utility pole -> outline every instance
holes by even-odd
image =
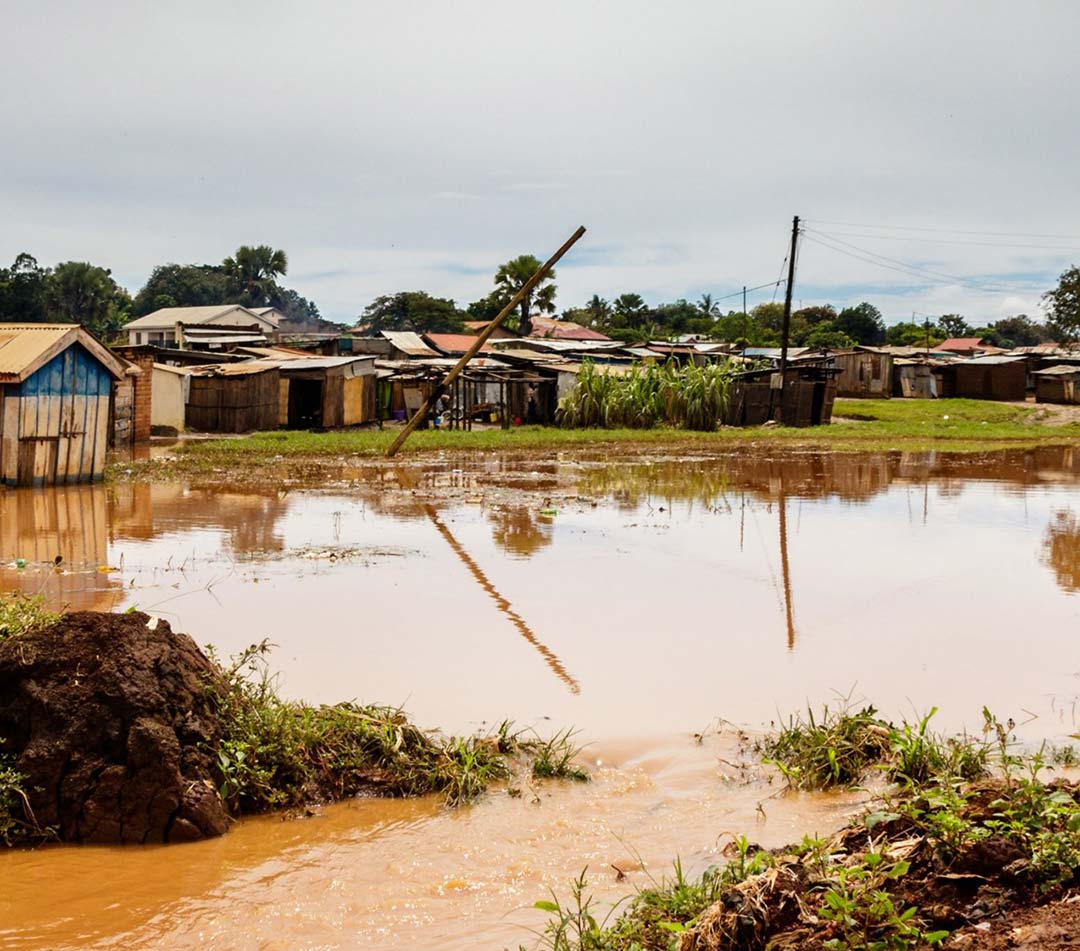
[[[790,330],[790,324],[798,233],[799,235],[799,218],[796,214],[793,219],[793,223],[788,265],[788,275],[786,287],[782,329],[780,369],[780,421],[783,422],[783,404]]]
[[[743,285],[742,292],[742,309],[743,321],[742,319],[743,332],[742,337],[747,338],[748,325],[747,306],[747,299],[746,301],[747,290],[746,285]]]

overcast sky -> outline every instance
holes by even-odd
[[[0,74],[0,263],[28,250],[44,265],[77,258],[106,266],[134,294],[158,262],[218,262],[240,244],[270,243],[289,252],[288,280],[332,319],[350,320],[378,294],[419,289],[467,303],[488,293],[497,264],[524,251],[546,258],[580,223],[590,229],[558,272],[560,306],[636,290],[652,303],[709,292],[720,297],[779,277],[794,213],[808,219],[794,294],[798,303],[875,301],[890,320],[957,311],[977,322],[1020,311],[1037,314],[1038,299],[1067,264],[1080,263],[1080,124],[1078,120],[1080,2],[813,2],[561,2],[528,5],[486,2],[200,2],[6,0]],[[885,268],[892,260],[964,282]],[[751,303],[773,298],[769,289],[751,295]]]

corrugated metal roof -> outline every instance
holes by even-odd
[[[1001,365],[1024,361],[1026,358],[1022,356],[1010,355],[990,355],[975,357],[968,360],[958,362],[956,366],[975,365]]]
[[[300,357],[293,359],[275,359],[271,361],[284,370],[308,370],[329,369],[365,361],[375,362],[375,355],[355,355],[353,356],[321,357]]]
[[[624,345],[620,342],[608,340],[577,340],[557,339],[538,337],[529,337],[516,342],[517,346],[539,347],[557,352],[585,352],[597,350],[619,349]]]
[[[1074,365],[1057,365],[1052,367],[1035,371],[1035,375],[1074,375],[1080,373],[1080,366]]]
[[[548,317],[534,316],[532,320],[532,330],[529,337],[548,337],[556,339],[610,341],[610,337],[572,321],[560,320]]]
[[[262,361],[253,360],[235,363],[215,364],[191,367],[191,375],[202,376],[241,376],[252,375],[273,370],[280,370],[282,365],[280,361]]]
[[[79,324],[40,324],[0,324],[0,381],[11,382],[21,382],[60,352],[75,343],[80,343],[117,378],[123,377],[127,364],[107,349]]]
[[[237,310],[252,317],[252,322],[257,322],[261,319],[271,323],[273,322],[240,305],[212,305],[208,306],[178,307],[162,308],[128,323],[124,325],[124,330],[133,330],[162,328],[171,328],[178,322],[189,324],[204,324],[221,315]]]
[[[429,333],[424,335],[425,339],[433,346],[444,353],[451,354],[464,354],[475,344],[478,338],[474,336],[459,334],[443,334]],[[480,353],[495,353],[494,349],[485,343],[480,349]]]
[[[972,349],[979,349],[982,345],[982,338],[970,337],[968,338],[949,338],[938,345],[937,349],[948,351]]]
[[[209,344],[257,344],[266,342],[266,336],[260,333],[245,333],[195,334],[185,331],[184,336],[186,341],[190,343]]]
[[[415,332],[393,331],[382,331],[380,335],[391,343],[394,348],[412,356],[425,357],[437,355],[435,351],[425,343],[423,339]]]

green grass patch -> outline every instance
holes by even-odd
[[[28,596],[18,593],[12,593],[7,595],[0,595],[0,641],[13,637],[22,635],[39,628],[48,626],[59,620],[60,614],[46,610],[44,596]]]
[[[834,417],[855,420],[810,428],[765,427],[725,428],[710,433],[660,426],[653,428],[574,429],[534,426],[469,431],[417,430],[401,450],[406,456],[436,453],[465,454],[493,452],[513,454],[606,451],[616,448],[667,449],[695,452],[724,451],[744,446],[801,447],[854,451],[946,449],[961,452],[1071,443],[1080,440],[1080,424],[1051,425],[1035,407],[985,401],[951,400],[836,400]],[[351,460],[381,459],[400,430],[396,427],[384,429],[353,429],[324,432],[270,431],[234,438],[192,440],[180,443],[170,456],[148,462],[113,464],[109,477],[162,478],[211,473],[240,478],[273,477],[272,466],[332,467]]]
[[[986,729],[982,738],[942,736],[932,732],[929,725],[936,708],[914,724],[904,720],[899,727],[879,717],[873,705],[854,710],[843,701],[837,708],[824,707],[820,714],[793,715],[785,724],[759,741],[756,747],[767,763],[775,766],[791,789],[813,790],[857,785],[863,781],[871,769],[882,771],[890,781],[925,783],[936,777],[947,776],[954,779],[971,780],[987,775],[993,743],[986,738],[995,728],[991,715],[984,711]]]
[[[650,883],[605,911],[589,894],[587,869],[571,884],[566,901],[553,894],[535,905],[550,915],[534,946],[557,951],[753,951],[764,948],[808,948],[832,951],[901,951],[941,945],[955,931],[990,912],[1004,915],[1068,895],[1080,882],[1080,785],[1044,776],[1052,759],[1045,748],[1019,755],[1010,723],[1003,724],[984,709],[984,736],[942,739],[927,728],[931,715],[896,728],[867,707],[791,720],[766,741],[789,765],[785,774],[797,788],[830,786],[880,764],[896,781],[861,814],[834,835],[766,852],[740,836],[725,850],[729,860],[689,879],[677,861],[674,876]]]
[[[526,731],[516,732],[507,722],[491,735],[447,738],[420,730],[397,708],[349,703],[317,707],[281,699],[265,658],[269,647],[265,641],[242,652],[207,689],[214,695],[224,735],[216,752],[221,796],[234,814],[252,813],[317,801],[335,801],[367,790],[387,795],[441,794],[453,806],[473,800],[497,781],[511,779],[519,759],[531,763],[534,777],[588,779],[587,773],[574,763],[579,751],[568,730],[546,741]]]

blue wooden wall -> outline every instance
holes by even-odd
[[[102,477],[107,449],[109,406],[113,377],[99,361],[79,344],[72,344],[17,386],[5,388],[1,466],[2,480],[7,484],[36,485],[89,481]]]

